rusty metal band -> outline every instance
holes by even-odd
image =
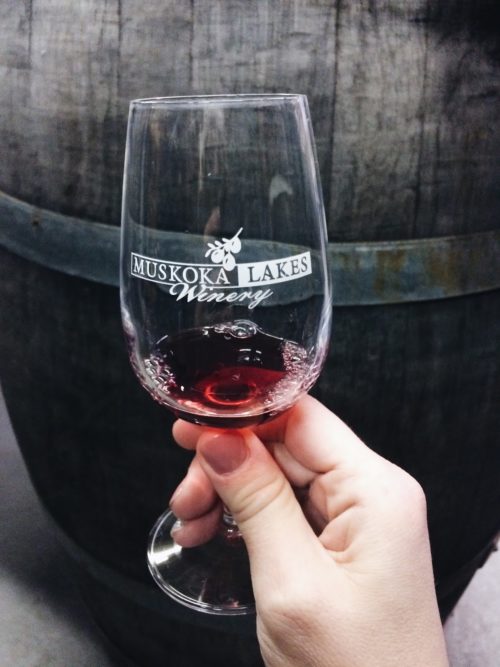
[[[464,235],[396,241],[341,243],[329,243],[328,254],[331,270],[335,306],[362,306],[425,301],[448,298],[500,289],[500,229]],[[70,275],[113,286],[119,285],[119,227],[80,219],[36,207],[0,192],[0,246],[28,260]]]

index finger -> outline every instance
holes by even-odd
[[[191,450],[195,450],[199,438],[203,432],[208,427],[204,427],[179,419],[174,422],[172,429],[172,433],[174,438],[179,445],[185,449]]]

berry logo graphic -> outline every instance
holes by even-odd
[[[312,271],[310,251],[280,258],[241,263],[237,262],[235,256],[243,249],[240,236],[244,228],[240,228],[233,237],[210,241],[204,256],[212,263],[189,263],[182,261],[156,259],[131,252],[131,275],[137,278],[161,284],[168,288],[168,292],[178,301],[182,299],[201,302],[232,303],[239,305],[245,305],[251,310],[274,294],[268,286],[291,281],[311,275]],[[262,254],[262,244],[251,242],[245,249],[251,257],[252,243],[255,254]],[[276,243],[271,243],[268,247],[276,249]]]
[[[207,243],[209,249],[205,252],[205,257],[209,257],[214,264],[222,264],[223,268],[230,272],[236,267],[236,261],[233,255],[240,252],[242,246],[239,236],[243,229],[241,227],[238,232],[230,239],[224,238],[223,236],[222,241],[215,240],[214,243]]]

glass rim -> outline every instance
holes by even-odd
[[[182,104],[187,104],[200,105],[221,102],[233,103],[258,102],[275,102],[288,100],[307,101],[307,95],[300,93],[235,93],[233,94],[213,94],[205,95],[201,94],[181,96],[163,96],[134,99],[130,101],[130,107],[140,107]]]

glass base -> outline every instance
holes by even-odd
[[[184,548],[175,543],[169,534],[177,518],[168,510],[158,520],[150,534],[147,556],[149,569],[155,581],[163,591],[176,601],[194,610],[216,615],[243,615],[255,613],[255,605],[251,583],[248,556],[244,542],[236,527],[222,523],[218,534],[209,542],[199,547]]]

